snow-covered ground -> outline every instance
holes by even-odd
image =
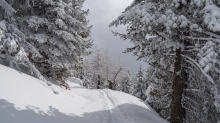
[[[4,66],[0,65],[0,123],[167,123],[167,121],[159,117],[159,115],[149,106],[137,98],[127,94],[121,92],[113,91],[108,89],[102,90],[90,90],[83,87],[76,83],[81,83],[80,79],[72,78],[66,79],[72,90],[70,91],[63,89],[56,85],[49,86],[44,82],[27,75],[20,72]],[[59,95],[54,94],[51,88],[55,89],[59,91]]]

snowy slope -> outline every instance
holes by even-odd
[[[108,89],[102,90],[90,90],[83,87],[75,83],[80,83],[80,80],[73,78],[66,79],[71,88],[71,91],[68,91],[59,87],[60,86],[52,85],[59,91],[59,95],[54,94],[50,87],[46,85],[46,83],[27,75],[20,72],[4,66],[0,65],[0,123],[168,123],[164,119],[160,118],[158,114],[149,106],[145,104],[137,98],[127,94],[120,92],[109,90]]]

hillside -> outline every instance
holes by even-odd
[[[167,123],[167,121],[159,117],[159,115],[148,105],[139,99],[135,97],[121,92],[113,91],[108,89],[102,90],[90,90],[83,87],[78,84],[81,81],[75,78],[71,78],[67,79],[67,83],[71,86],[71,91],[66,90],[56,85],[49,86],[44,82],[22,73],[13,69],[0,65],[0,123],[67,123],[132,123]],[[59,91],[59,94],[57,95],[53,93],[52,89],[55,89]]]

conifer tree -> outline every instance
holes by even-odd
[[[149,63],[146,74],[146,81],[147,85],[146,96],[147,97],[145,101],[161,115],[161,116],[169,121],[170,120],[171,110],[172,92],[172,85],[173,75],[173,71],[168,70],[159,64],[155,61],[156,62]]]
[[[91,80],[92,80],[92,69],[89,59],[85,58],[83,64],[84,66],[82,70],[83,72],[82,78],[83,84],[83,86],[90,89],[94,88],[93,83]]]
[[[122,82],[122,91],[129,94],[130,86],[131,77],[130,70],[127,70],[127,72],[123,78],[121,84]]]
[[[20,27],[17,22],[17,16],[18,10],[14,8],[14,4],[11,0],[11,2],[3,0],[0,0],[0,63],[2,64],[18,70],[34,76],[42,80],[47,82],[48,85],[50,85],[38,70],[33,63],[29,61],[30,56],[33,58],[41,58],[42,56],[39,52],[37,48],[35,46],[28,42],[27,37],[24,32],[23,33],[21,29],[20,31]],[[17,5],[19,6],[23,3],[18,2]]]
[[[88,37],[90,32],[91,27],[88,27],[88,21],[86,20],[86,16],[88,13],[88,11],[84,11],[80,8],[82,8],[83,1],[70,0],[68,1],[61,0],[59,1],[48,1],[32,3],[32,7],[34,7],[34,11],[32,16],[21,17],[21,21],[27,20],[27,25],[24,29],[28,28],[31,33],[26,35],[30,36],[29,37],[29,42],[33,43],[39,50],[44,57],[40,59],[31,59],[33,63],[35,63],[37,67],[45,77],[56,79],[54,80],[59,80],[60,84],[66,86],[65,81],[64,83],[65,78],[69,76],[73,76],[74,72],[74,69],[78,69],[82,60],[81,56],[87,54],[86,49],[91,46],[91,42],[83,39]]]
[[[136,76],[132,76],[130,81],[129,82],[130,87],[129,90],[129,94],[130,94],[135,96],[133,93],[137,86],[137,80]],[[137,97],[138,96],[136,96],[136,97]]]
[[[22,63],[29,64],[28,66],[32,73],[37,74],[37,78],[44,78],[44,77],[56,80],[62,85],[68,87],[64,80],[69,76],[73,76],[77,69],[80,69],[82,66],[82,56],[88,54],[87,49],[91,47],[92,43],[91,40],[84,40],[89,37],[90,33],[91,26],[88,26],[88,22],[86,18],[88,11],[81,10],[84,0],[60,0],[56,1],[48,0],[41,1],[37,0],[25,0],[23,1],[19,0],[7,1],[1,0],[5,8],[13,8],[10,10],[16,10],[13,15],[9,15],[9,18],[13,18],[14,24],[15,26],[9,28],[13,28],[19,35],[16,36],[17,39],[12,43],[14,48],[13,47],[15,53],[15,48],[25,52],[20,52],[22,55],[26,56],[26,60],[22,59]],[[4,5],[9,5],[7,7]],[[13,60],[9,60],[12,62]]]
[[[194,122],[217,122],[219,118],[220,102],[218,89],[219,87],[219,80],[216,75],[219,73],[218,57],[219,53],[218,49],[219,39],[219,27],[218,14],[220,14],[219,7],[219,2],[212,0],[147,0],[143,0],[128,9],[114,21],[109,26],[124,24],[129,24],[126,35],[115,32],[113,33],[125,39],[129,39],[135,46],[132,48],[127,49],[127,52],[133,51],[140,59],[143,58],[146,62],[156,61],[165,68],[169,67],[174,71],[173,88],[171,108],[171,117],[170,119],[171,123]],[[146,39],[146,35],[155,36],[149,39]],[[205,104],[201,103],[208,99]],[[207,96],[212,95],[214,96]]]
[[[141,99],[144,100],[146,99],[145,93],[146,91],[146,84],[143,77],[144,75],[143,74],[143,70],[141,65],[140,64],[138,71],[136,75],[137,81],[135,86],[133,87],[135,87],[132,93],[132,94]]]

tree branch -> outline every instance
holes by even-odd
[[[210,41],[210,40],[215,42],[220,43],[220,39],[213,38],[202,38],[189,36],[185,36],[184,39],[186,39],[198,41]],[[220,36],[218,37],[220,38]]]
[[[197,51],[195,52],[199,52],[199,49],[193,49],[189,50],[183,50],[182,53],[187,53]]]
[[[212,76],[210,76],[204,72],[204,71],[201,67],[196,61],[189,57],[184,55],[181,55],[181,56],[186,58],[192,62],[195,64],[193,65],[196,65],[207,79],[214,85],[216,85],[211,77]]]
[[[177,54],[175,53],[171,54],[164,54],[162,55],[169,56],[175,56]]]
[[[211,32],[206,31],[201,33],[204,33],[211,36],[212,37],[218,39],[220,39],[220,36],[216,34]]]

